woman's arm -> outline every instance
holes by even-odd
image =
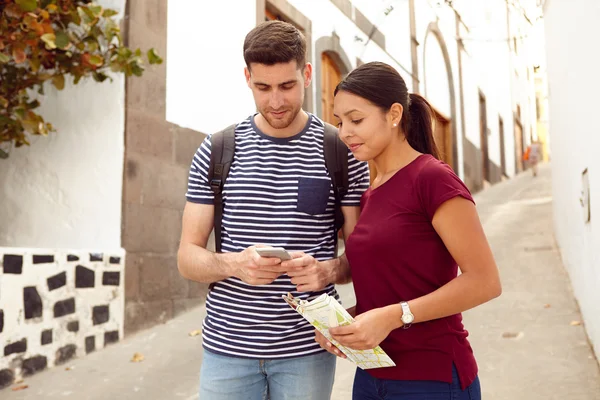
[[[407,302],[415,318],[413,324],[441,318],[460,313],[493,299],[501,294],[501,285],[498,270],[475,207],[472,202],[462,197],[455,197],[443,203],[436,211],[432,221],[434,228],[461,269],[461,275],[433,292]],[[355,323],[348,326],[329,329],[334,338],[344,345],[356,349],[369,349],[378,345],[393,330],[402,326],[402,309],[399,303],[366,312],[358,316]]]

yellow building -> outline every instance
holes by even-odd
[[[535,80],[536,102],[537,128],[537,139],[542,143],[543,159],[544,163],[550,161],[550,137],[548,131],[548,91],[546,71],[541,67],[536,67],[534,72]]]

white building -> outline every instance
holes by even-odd
[[[549,130],[551,138],[554,212],[556,236],[565,266],[569,273],[575,294],[581,310],[588,335],[594,347],[596,354],[600,354],[600,263],[600,223],[597,212],[600,208],[600,197],[597,192],[600,187],[600,160],[596,154],[600,141],[593,119],[598,111],[598,100],[597,95],[600,91],[600,78],[598,74],[600,58],[596,41],[600,34],[600,2],[593,0],[579,0],[566,2],[558,0],[546,0],[544,8],[546,36],[547,67],[549,90]]]

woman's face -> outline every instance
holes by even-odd
[[[398,112],[385,112],[379,107],[359,96],[345,91],[339,91],[334,100],[334,114],[338,120],[339,136],[352,152],[357,160],[364,161],[369,161],[380,155],[398,133],[394,124],[398,125],[402,114],[393,116]]]

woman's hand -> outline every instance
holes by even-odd
[[[315,341],[324,349],[333,354],[337,356],[345,359],[346,355],[343,353],[335,346],[323,335],[317,330],[315,330]]]

